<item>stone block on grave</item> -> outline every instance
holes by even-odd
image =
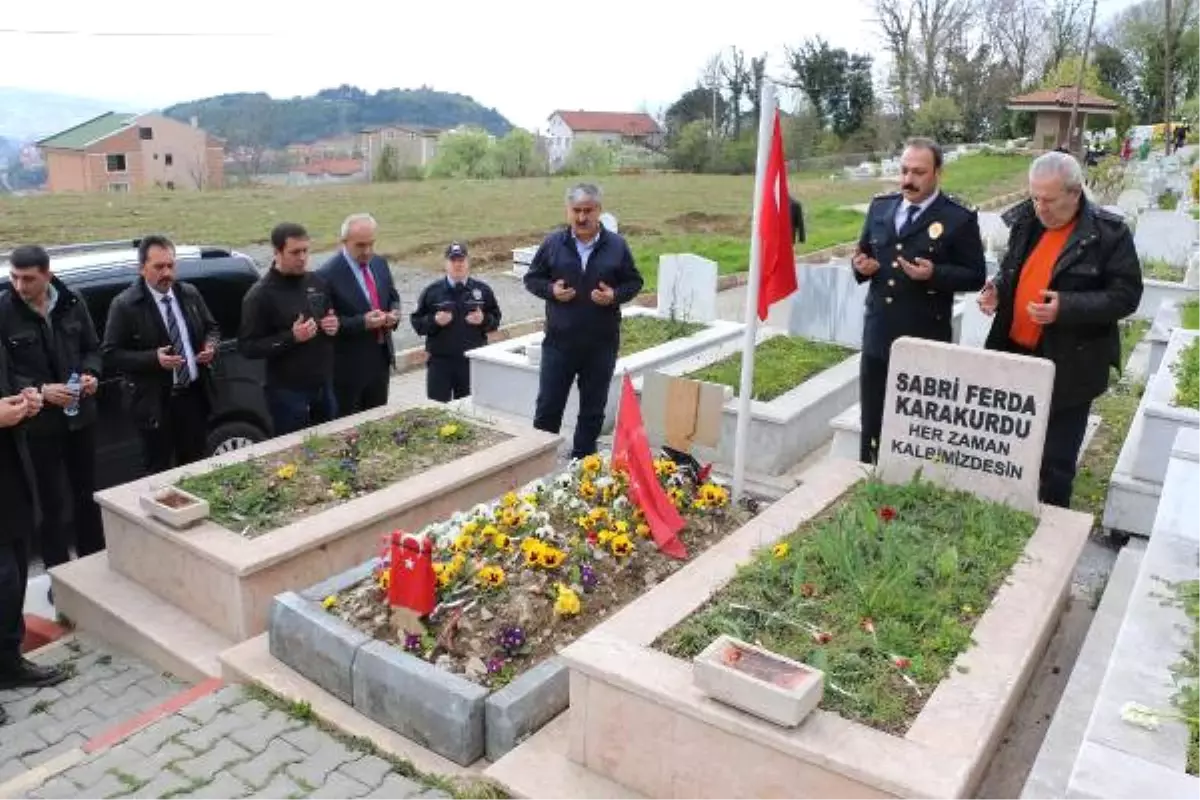
[[[693,322],[709,322],[717,319],[718,264],[713,261],[690,253],[661,255],[659,261],[657,297],[658,301],[658,315]]]
[[[848,261],[837,260],[822,264],[797,264],[799,290],[792,296],[788,328],[790,335],[821,341],[834,342],[856,348],[862,347],[864,307],[870,283],[859,284]]]
[[[918,470],[926,478],[947,487],[959,489],[1036,514],[1041,513],[1038,498],[1039,476],[1056,365],[1048,360],[904,337],[896,340],[891,352],[877,470],[883,480],[894,483],[908,481]]]
[[[1185,267],[1191,255],[1200,243],[1200,234],[1196,221],[1185,215],[1178,214],[1173,211],[1151,210],[1142,213],[1138,218],[1134,239],[1135,247],[1141,260],[1161,259],[1174,266]]]

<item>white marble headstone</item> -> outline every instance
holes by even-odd
[[[919,469],[924,478],[1035,514],[1039,512],[1038,492],[1039,476],[1056,366],[1049,360],[903,337],[892,346],[877,469],[881,479],[891,483],[907,482]]]
[[[1174,266],[1182,268],[1186,266],[1189,258],[1200,243],[1200,230],[1196,221],[1188,215],[1178,214],[1173,211],[1151,210],[1142,213],[1138,218],[1134,238],[1135,247],[1141,260],[1163,259]]]
[[[715,262],[693,254],[661,254],[659,262],[657,295],[659,316],[695,322],[708,322],[717,319],[718,266]]]
[[[860,349],[862,344],[865,303],[870,283],[856,283],[853,270],[848,261],[836,260],[823,264],[797,263],[798,291],[792,296],[787,329],[791,335],[821,341],[833,342]]]
[[[981,237],[986,250],[1001,251],[1006,249],[1009,235],[1009,227],[1003,222],[1001,212],[978,212],[978,221]]]

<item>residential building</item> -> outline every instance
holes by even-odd
[[[575,142],[587,140],[612,145],[631,144],[656,150],[662,146],[664,133],[656,121],[647,113],[576,111],[557,110],[549,118],[547,136],[550,169],[557,169],[567,161]]]
[[[359,132],[358,151],[368,166],[368,173],[373,176],[386,148],[391,147],[396,154],[397,166],[402,169],[408,167],[425,168],[436,158],[438,139],[442,131],[430,128],[395,124],[366,128]]]
[[[46,163],[47,189],[51,192],[124,192],[158,188],[186,190],[221,188],[224,184],[224,142],[199,128],[195,118],[188,124],[157,114],[124,114],[109,112],[37,142]]]

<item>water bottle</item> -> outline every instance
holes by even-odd
[[[73,395],[73,399],[70,404],[63,408],[63,413],[69,417],[75,417],[79,412],[79,399],[81,391],[81,380],[78,372],[72,372],[66,385],[68,389]]]

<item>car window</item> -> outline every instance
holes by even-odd
[[[199,290],[218,325],[224,340],[236,339],[240,327],[242,304],[242,300],[252,283],[240,275],[227,272],[202,274],[191,272],[184,279]]]

